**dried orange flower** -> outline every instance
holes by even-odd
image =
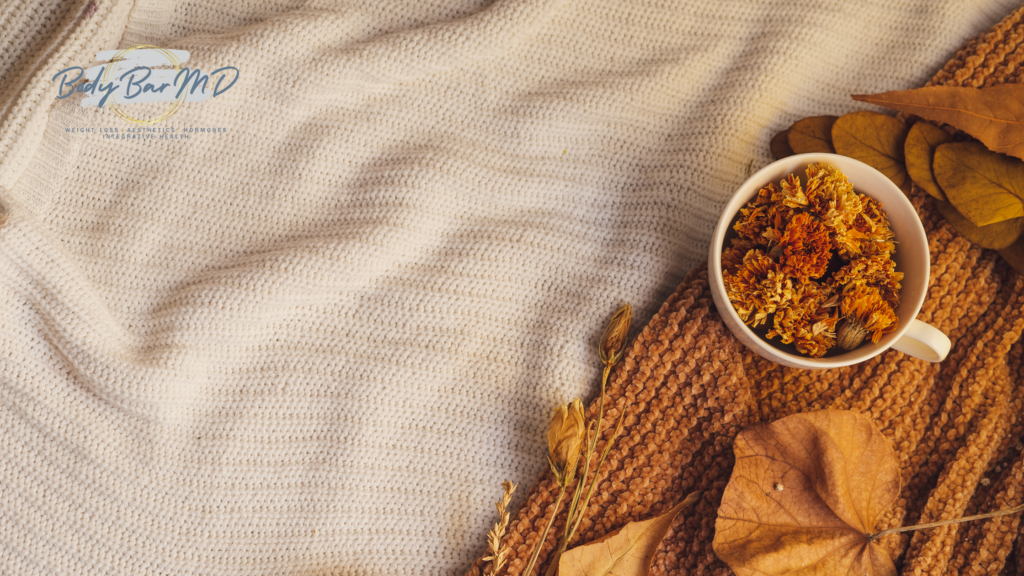
[[[807,198],[803,191],[799,178],[791,174],[785,180],[781,181],[779,189],[774,187],[767,213],[770,226],[762,232],[761,237],[770,246],[773,242],[777,244],[787,224],[799,210],[807,207]]]
[[[802,189],[799,179],[791,174],[787,179],[782,181],[779,188],[773,183],[764,186],[750,203],[740,211],[741,217],[733,227],[742,238],[766,247],[776,242],[798,208],[806,207],[807,199]]]
[[[808,206],[809,200],[802,187],[799,179],[794,174],[790,174],[786,179],[780,182],[780,189],[772,197],[773,202],[789,208],[803,208]]]
[[[881,291],[883,297],[894,309],[899,303],[899,291],[904,274],[895,270],[895,263],[888,252],[853,260],[833,274],[832,279],[837,283],[844,286],[854,282],[860,281]]]
[[[745,256],[755,245],[751,242],[743,238],[737,237],[732,239],[731,247],[727,249],[723,250],[722,257],[723,271],[728,273],[733,271],[742,264]]]
[[[838,169],[826,164],[810,164],[807,169],[808,182],[806,187],[810,211],[820,218],[823,224],[831,231],[833,244],[840,254],[852,253],[856,254],[860,251],[861,233],[853,227],[855,219],[862,210],[861,197],[854,190],[847,178]]]
[[[780,336],[783,343],[794,343],[798,351],[812,357],[820,357],[835,344],[835,327],[840,318],[838,308],[833,309],[828,304],[832,294],[832,286],[807,283],[795,287],[790,305],[777,309],[774,320],[774,329],[768,332],[767,338],[771,339],[775,336]]]
[[[741,319],[748,324],[755,327],[765,322],[767,316],[775,311],[777,307],[786,305],[792,297],[792,280],[781,270],[781,266],[757,248],[748,252],[742,264],[733,273],[724,275],[724,282],[727,293]]]
[[[893,311],[898,304],[903,273],[897,272],[891,256],[895,249],[894,235],[880,203],[856,191],[844,174],[833,166],[822,163],[807,166],[805,184],[793,173],[776,185],[770,182],[742,209],[734,228],[739,235],[722,254],[723,277],[728,296],[741,319],[752,327],[771,322],[767,338],[779,336],[783,343],[794,344],[800,353],[819,358],[836,344],[851,350],[869,334],[876,343],[883,334],[897,329],[898,321]]]
[[[755,198],[740,210],[740,218],[734,226],[734,230],[738,233],[740,237],[755,243],[761,242],[763,232],[771,225],[769,213],[773,196],[779,192],[775,184],[769,183],[759,191]]]
[[[784,257],[782,270],[801,283],[806,283],[811,279],[818,279],[825,273],[831,256],[831,244],[828,232],[824,225],[806,213],[799,213],[792,218],[779,242]]]
[[[863,256],[888,255],[896,249],[893,241],[894,235],[889,226],[888,218],[881,209],[881,204],[870,197],[860,195],[863,208],[854,220],[850,230],[856,231],[859,243],[857,252]]]
[[[809,165],[806,170],[807,177],[806,192],[809,203],[810,210],[829,225],[838,221],[849,225],[853,222],[855,216],[861,212],[862,208],[860,195],[855,192],[852,185],[843,173],[831,165],[822,163]]]
[[[879,290],[861,281],[855,281],[845,287],[842,298],[841,312],[845,320],[837,335],[838,343],[845,349],[852,349],[859,345],[869,334],[873,343],[877,343],[882,335],[896,330],[899,322],[894,310],[883,298]]]

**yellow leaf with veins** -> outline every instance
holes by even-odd
[[[657,548],[669,530],[675,518],[681,510],[697,501],[701,495],[700,491],[691,494],[674,507],[661,515],[644,521],[629,523],[618,530],[590,543],[575,548],[562,555],[559,564],[559,576],[643,576],[648,574]]]
[[[739,576],[828,576],[851,573],[860,576],[896,576],[896,570],[888,554],[871,539],[881,516],[895,503],[901,489],[897,459],[887,440],[864,415],[847,411],[827,410],[793,415],[769,424],[760,424],[738,434],[734,443],[736,464],[720,505],[713,544],[715,552]]]

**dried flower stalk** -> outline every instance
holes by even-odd
[[[578,399],[556,409],[548,428],[548,461],[559,488],[550,516],[543,531],[535,544],[523,575],[531,576],[544,543],[557,516],[562,502],[577,473],[577,468],[583,468],[573,489],[564,532],[547,572],[551,576],[557,568],[559,560],[579,526],[597,483],[597,476],[615,440],[622,429],[625,411],[621,411],[615,428],[609,438],[592,474],[589,467],[602,432],[607,383],[612,368],[624,355],[633,312],[632,306],[626,304],[612,316],[601,338],[598,351],[603,367],[597,419],[586,423],[582,402]],[[483,560],[492,562],[485,574],[494,574],[504,565],[507,549],[500,546],[508,521],[507,507],[516,485],[506,482],[504,499],[496,504],[501,518],[488,535],[489,555]]]
[[[603,364],[598,413],[594,431],[584,448],[582,470],[570,502],[564,531],[558,547],[546,571],[546,576],[553,576],[557,570],[560,559],[575,535],[594,492],[597,482],[597,478],[612,445],[623,428],[625,410],[621,411],[615,427],[603,451],[591,476],[589,467],[591,459],[596,453],[597,442],[601,435],[607,384],[611,370],[623,357],[633,311],[631,306],[627,304],[618,310],[609,322],[599,344],[599,356]],[[533,563],[524,574],[529,575]],[[590,482],[588,487],[587,482],[589,477]]]
[[[488,555],[482,559],[486,562],[490,562],[483,572],[484,576],[491,576],[495,574],[503,567],[506,562],[509,549],[507,545],[501,544],[510,521],[510,515],[508,507],[517,485],[506,480],[502,483],[503,493],[502,499],[495,503],[499,516],[499,520],[487,534],[488,548]]]
[[[524,574],[531,574],[544,542],[558,512],[569,483],[575,476],[578,461],[584,446],[584,441],[587,430],[583,413],[582,401],[575,399],[566,406],[560,404],[551,420],[548,431],[548,462],[559,486],[559,492],[551,515],[532,554]]]

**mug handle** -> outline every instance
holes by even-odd
[[[929,324],[915,319],[911,323],[909,328],[903,336],[890,346],[892,348],[905,353],[911,356],[931,362],[940,362],[945,359],[951,349],[951,343],[948,337],[942,332]]]

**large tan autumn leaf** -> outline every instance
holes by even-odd
[[[829,410],[789,416],[770,424],[756,426],[737,435],[734,445],[736,464],[719,509],[713,546],[716,553],[740,576],[855,574],[859,576],[896,576],[891,558],[876,544],[867,537],[875,532],[877,520],[895,502],[901,485],[895,454],[884,437],[865,416],[852,412]]]
[[[637,522],[632,522],[613,532],[599,539],[571,550],[561,556],[558,576],[646,576],[649,572],[658,547],[670,528],[675,518],[682,510],[698,501],[702,494],[698,491],[689,495],[670,510],[656,517]]]
[[[867,95],[852,95],[854,100],[870,103],[912,114],[934,121],[948,124],[977,138],[991,150],[1024,159],[1024,84],[1005,84],[981,89],[976,88],[937,86]]]

